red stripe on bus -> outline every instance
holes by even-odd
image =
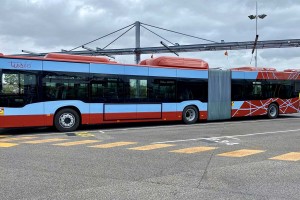
[[[45,126],[45,122],[46,116],[44,115],[21,115],[17,116],[0,116],[0,127],[5,128],[17,127],[36,126]]]

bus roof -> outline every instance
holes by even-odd
[[[285,72],[300,72],[300,69],[287,69],[285,70],[283,71]]]
[[[273,72],[278,71],[274,68],[262,67],[257,67],[245,66],[247,67],[243,67],[231,68],[232,71],[269,71]]]
[[[157,67],[170,68],[202,70],[207,70],[209,67],[208,63],[202,59],[186,58],[175,57],[161,56],[162,57],[153,58],[142,60],[139,64],[134,66],[142,66]],[[0,57],[6,58],[19,59],[43,60],[54,61],[76,62],[89,63],[98,63],[119,64],[115,61],[111,61],[108,57],[90,56],[74,55],[58,53],[49,53],[43,57],[37,57],[19,56],[5,55],[2,53],[0,53]],[[270,72],[274,72],[278,71],[274,68],[268,67],[259,67],[246,66],[242,67],[231,68],[230,70],[235,71],[253,71]],[[300,69],[287,69],[282,72],[300,72]],[[132,64],[121,64],[126,65],[132,66]]]
[[[4,55],[1,53],[0,52],[0,57],[9,58],[25,59],[40,60],[62,61],[71,62],[75,62],[94,63],[109,63],[113,64],[117,63],[117,62],[109,60],[108,58],[104,57],[87,56],[75,55],[65,54],[53,53],[49,53],[43,57],[34,57],[20,56],[16,56]]]

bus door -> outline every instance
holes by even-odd
[[[1,127],[12,127],[35,126],[44,126],[45,124],[43,113],[43,103],[38,103],[38,85],[37,72],[22,71],[16,70],[2,70],[0,84],[0,106],[2,109],[1,115],[6,116],[1,121]]]
[[[272,98],[272,93],[269,93],[273,90],[271,88],[267,89],[268,88],[266,87],[270,85],[265,84],[265,81],[259,80],[254,80],[251,82],[252,86],[252,90],[250,94],[251,100],[251,111],[250,116],[266,115],[267,113],[267,108],[271,101],[270,98]]]
[[[250,80],[236,79],[232,79],[232,88],[231,92],[232,104],[232,117],[238,117],[247,116],[251,116],[251,111],[253,106],[250,105],[254,102],[249,101],[252,99],[252,82],[254,82]]]
[[[123,77],[124,83],[123,91],[123,95],[124,102],[117,105],[115,104],[105,104],[105,111],[104,120],[127,119],[132,120],[155,119],[160,119],[162,115],[162,108],[161,103],[153,103],[149,102],[149,84],[148,77],[132,76]]]
[[[156,119],[160,119],[161,117],[161,111],[162,107],[161,104],[104,104],[104,119],[105,121],[110,120],[131,120]]]
[[[93,77],[91,84],[92,88],[91,94],[92,102],[96,102],[103,103],[103,121],[120,120],[129,120],[152,119],[161,119],[161,110],[162,108],[161,103],[152,103],[154,104],[148,102],[148,90],[147,86],[148,82],[147,78],[143,77],[128,77],[113,75],[102,75],[97,77]]]
[[[122,99],[124,100],[117,103],[112,103],[114,102],[104,104],[104,120],[132,120],[155,119],[161,119],[161,110],[162,108],[161,103],[149,103],[148,93],[148,78],[144,77],[129,76],[122,79],[124,80]],[[120,90],[119,93],[120,95]]]
[[[295,94],[298,95],[299,100],[298,102],[298,106],[297,109],[299,113],[300,111],[300,81],[298,80],[296,81],[295,82]]]

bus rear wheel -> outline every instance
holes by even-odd
[[[184,123],[188,124],[192,124],[196,122],[198,120],[199,114],[197,108],[194,106],[187,106],[183,111],[182,117],[184,122]]]
[[[72,109],[66,108],[57,112],[55,116],[54,121],[55,128],[59,131],[63,132],[74,131],[79,127],[80,119],[78,113]]]
[[[277,104],[273,103],[271,104],[270,104],[268,108],[267,113],[268,118],[273,119],[278,117],[279,111]]]

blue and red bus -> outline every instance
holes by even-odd
[[[221,120],[233,117],[266,115],[270,118],[275,118],[280,114],[296,113],[300,111],[299,101],[300,83],[300,71],[291,69],[280,72],[272,68],[264,68],[242,67],[228,70],[210,69],[205,61],[199,59],[168,57],[161,57],[144,60],[137,65],[128,65],[120,64],[103,57],[99,57],[59,54],[51,53],[42,58],[38,57],[6,56],[0,53],[0,128],[46,126],[55,126],[58,131],[75,131],[80,125],[156,121],[172,121],[181,120],[188,124],[194,123],[200,120]]]

